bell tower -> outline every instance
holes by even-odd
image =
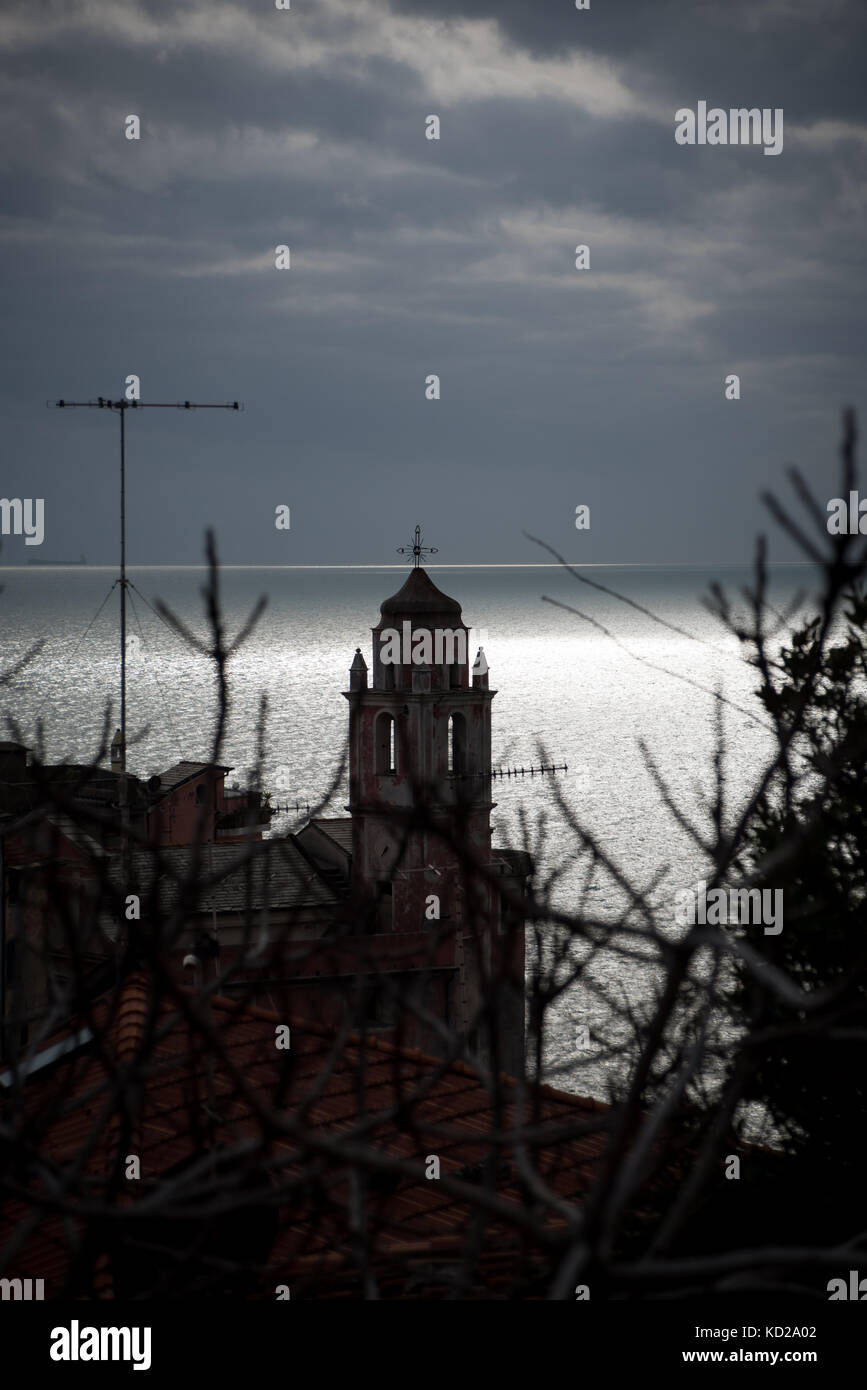
[[[372,678],[358,648],[350,673],[350,803],[354,881],[385,902],[379,916],[379,930],[419,931],[437,908],[427,900],[436,896],[441,916],[467,911],[459,889],[468,860],[487,866],[491,857],[491,702],[496,692],[489,689],[487,665],[481,649],[471,672],[467,647],[469,632],[462,620],[460,604],[439,589],[420,565],[414,566],[400,590],[382,603],[380,621],[372,631]]]
[[[533,866],[528,853],[491,848],[491,707],[494,696],[483,650],[479,649],[472,666],[460,604],[439,589],[422,566],[423,547],[416,527],[414,565],[401,589],[382,603],[379,623],[372,630],[371,667],[357,648],[349,675],[349,766],[353,898],[362,908],[358,924],[377,940],[371,949],[383,968],[425,979],[424,1007],[466,1038],[468,1049],[483,1062],[518,1074],[524,1062],[524,896]],[[419,1019],[403,1019],[421,1049],[439,1052],[443,1039]]]

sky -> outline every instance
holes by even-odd
[[[226,564],[376,564],[392,562],[418,522],[443,563],[530,563],[548,558],[526,531],[578,563],[743,563],[766,531],[774,560],[799,558],[759,500],[764,489],[791,500],[786,468],[799,467],[824,505],[837,493],[841,409],[865,410],[865,212],[867,208],[867,6],[859,0],[595,0],[580,12],[566,0],[290,0],[131,3],[127,0],[5,0],[0,20],[0,189],[3,444],[0,497],[44,499],[45,541],[38,547],[4,536],[0,563],[79,557],[107,565],[118,558],[118,417],[96,410],[54,411],[45,402],[123,397],[128,376],[138,376],[142,401],[244,402],[243,412],[127,412],[127,554],[130,564],[198,564],[209,525]],[[783,109],[783,151],[767,156],[761,145],[679,145],[674,113],[697,107]],[[589,246],[589,269],[576,269],[576,245]],[[740,399],[726,399],[726,377],[739,376]],[[126,139],[129,115],[139,116],[140,139]],[[277,269],[276,247],[289,246],[289,268]],[[589,527],[575,528],[577,506],[589,507]]]

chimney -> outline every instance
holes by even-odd
[[[183,959],[183,966],[186,983],[198,990],[205,984],[213,981],[217,977],[219,966],[219,941],[216,923],[216,913],[214,912],[214,926],[210,929],[204,928],[199,931],[190,951]]]
[[[183,967],[185,974],[185,983],[198,991],[201,988],[202,980],[202,963],[197,955],[193,953],[189,953],[184,958],[183,963]]]
[[[123,758],[122,757],[122,743],[121,730],[117,728],[111,746],[110,752],[111,758],[111,770],[119,773],[122,769]]]

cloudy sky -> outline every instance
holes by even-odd
[[[126,375],[139,374],[143,400],[245,401],[244,414],[143,412],[128,419],[130,562],[197,563],[206,525],[216,527],[221,558],[232,563],[387,563],[418,520],[445,562],[530,562],[546,558],[521,534],[528,529],[579,561],[732,563],[749,557],[757,530],[772,530],[758,497],[764,487],[783,491],[786,465],[800,465],[824,502],[835,494],[840,408],[849,402],[865,413],[864,225],[867,208],[867,6],[859,0],[596,0],[581,13],[567,0],[294,0],[285,12],[270,1],[5,0],[0,26],[2,123],[3,445],[0,496],[44,497],[46,536],[41,551],[4,538],[3,563],[73,556],[108,564],[116,558],[118,421],[98,411],[51,412],[46,400],[121,396]],[[678,146],[674,111],[698,105],[784,109],[784,152],[773,158],[756,146]],[[740,374],[741,400],[724,399],[727,374]],[[575,505],[590,506],[590,531],[575,530]],[[576,244],[590,245],[590,270],[575,269]],[[291,530],[275,529],[275,507],[291,507]],[[141,140],[124,138],[127,115],[140,116]],[[291,269],[275,268],[276,245],[290,246]],[[439,375],[441,399],[425,399],[425,378]],[[440,140],[424,138],[428,115],[440,116]],[[795,554],[778,538],[775,558]]]

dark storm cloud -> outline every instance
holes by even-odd
[[[204,524],[216,524],[224,558],[238,562],[387,560],[417,518],[438,535],[444,560],[535,560],[524,525],[588,561],[743,558],[762,519],[755,498],[794,459],[827,497],[839,405],[862,394],[866,124],[857,72],[866,26],[858,4],[761,4],[594,4],[588,13],[555,4],[331,0],[281,13],[263,4],[15,5],[0,18],[6,61],[0,96],[7,143],[1,169],[5,321],[14,325],[14,347],[3,364],[7,444],[1,494],[46,496],[46,556],[86,551],[93,561],[113,558],[115,431],[105,419],[47,413],[45,397],[118,393],[128,371],[141,375],[144,398],[246,399],[243,417],[139,415],[131,432],[130,554],[142,562],[198,560]],[[785,151],[676,146],[674,109],[697,102],[785,107]],[[577,502],[592,504],[592,531],[577,536],[572,520]],[[743,400],[724,402],[723,378],[741,373]],[[276,504],[292,506],[292,532],[274,531]],[[122,138],[127,113],[142,116],[142,141]],[[292,270],[274,270],[274,246],[291,245]],[[574,270],[576,243],[591,245],[591,271]],[[442,116],[442,140],[424,140],[424,117]],[[425,402],[424,379],[441,375],[442,401]],[[4,561],[31,557],[15,539],[4,544]]]
[[[755,104],[749,90],[758,84],[767,91],[769,83],[798,108],[802,119],[864,110],[867,99],[863,78],[867,24],[867,9],[857,0],[818,0],[805,6],[800,0],[690,0],[594,0],[589,11],[579,12],[563,0],[393,0],[394,11],[414,16],[492,20],[517,44],[540,56],[576,51],[615,59],[628,67],[633,82],[642,90],[660,91],[678,84],[699,84],[716,103],[715,85],[737,86],[731,105]]]

